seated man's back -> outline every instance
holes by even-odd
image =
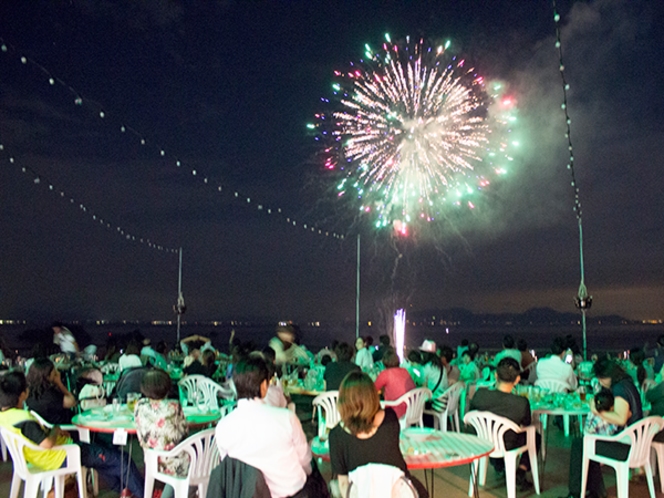
[[[273,498],[293,496],[304,487],[310,472],[311,453],[299,420],[295,414],[286,408],[277,408],[265,404],[263,398],[267,389],[267,370],[263,373],[258,362],[263,360],[252,358],[238,364],[234,377],[239,399],[237,408],[219,422],[216,431],[216,442],[222,458],[227,455],[250,465],[262,471]],[[252,392],[256,387],[258,381],[259,392]]]

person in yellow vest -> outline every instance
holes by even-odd
[[[74,443],[70,435],[56,426],[51,429],[44,428],[30,412],[22,408],[29,394],[26,380],[23,372],[13,371],[0,376],[0,426],[20,435],[41,449],[25,448],[24,453],[27,462],[44,470],[52,470],[62,467],[66,457],[65,451],[51,449],[55,446]],[[89,444],[77,442],[81,449],[81,464],[86,467],[96,469],[106,484],[115,491],[122,492],[121,496],[143,498],[142,478],[132,460],[126,490],[121,490],[121,453],[117,449],[94,443]]]

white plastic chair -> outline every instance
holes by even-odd
[[[629,492],[629,468],[644,468],[651,498],[655,498],[655,494],[650,455],[653,437],[664,427],[664,418],[657,416],[651,416],[634,423],[619,433],[611,436],[595,435],[585,435],[583,439],[583,458],[582,467],[581,496],[585,496],[589,464],[590,460],[613,467],[616,473],[617,498],[628,498]],[[626,461],[618,461],[606,456],[596,454],[596,441],[606,441],[619,442],[630,446],[628,457]]]
[[[552,393],[567,393],[571,388],[567,382],[556,379],[537,379],[534,385]],[[570,414],[566,414],[562,415],[563,421],[564,433],[565,437],[569,437],[570,431]],[[547,427],[548,421],[548,414],[541,414],[540,417],[543,427]],[[579,427],[583,428],[583,416],[578,414]]]
[[[340,420],[340,415],[337,407],[337,403],[339,394],[339,390],[332,390],[320,394],[313,399],[312,404],[317,416],[318,426],[318,438],[325,439],[327,434],[327,430],[330,430],[336,426]]]
[[[422,387],[414,389],[406,393],[396,400],[392,401],[386,401],[382,402],[384,407],[394,407],[406,403],[407,408],[405,413],[399,420],[400,426],[402,430],[413,425],[424,426],[423,421],[423,415],[425,402],[430,399],[432,395],[430,389]]]
[[[155,480],[168,484],[174,488],[174,498],[187,498],[189,493],[189,487],[198,487],[198,497],[206,497],[211,470],[220,463],[219,452],[214,440],[215,429],[208,429],[197,433],[187,438],[170,451],[164,451],[149,449],[144,449],[145,477],[144,497],[152,497],[153,493]],[[190,461],[187,477],[180,477],[159,472],[158,463],[159,458],[174,457],[182,453],[188,453]]]
[[[106,363],[100,367],[101,372],[104,374],[115,374],[120,372],[120,365],[117,363]]]
[[[462,393],[465,389],[464,382],[457,382],[447,389],[437,401],[445,405],[445,409],[441,411],[430,409],[425,409],[423,413],[434,416],[434,428],[447,432],[448,420],[452,421],[452,431],[460,432],[459,415],[459,400]]]
[[[475,429],[478,437],[490,441],[494,444],[493,452],[481,460],[480,465],[479,486],[485,486],[488,458],[504,458],[507,490],[507,498],[516,498],[516,476],[517,462],[520,455],[527,451],[529,457],[536,494],[540,495],[536,441],[536,426],[521,427],[509,419],[494,414],[486,411],[471,411],[464,416],[464,423],[472,425]],[[520,447],[509,450],[505,448],[504,437],[505,433],[510,430],[516,433],[526,433],[526,444]],[[474,495],[474,483],[471,475],[469,490],[469,497]]]
[[[87,482],[87,473],[90,472],[93,486],[93,496],[98,496],[99,492],[99,478],[98,473],[95,469],[82,466],[82,470],[84,479],[84,482]],[[40,414],[33,410],[30,410],[31,415],[38,421],[41,426],[47,429],[51,429],[54,425],[45,420]],[[74,425],[61,425],[59,426],[63,431],[72,432],[78,432],[82,429]],[[84,494],[87,498],[87,485],[84,490]]]
[[[79,493],[79,498],[85,498],[85,489],[80,457],[80,447],[74,444],[54,446],[48,450],[45,450],[34,444],[24,437],[4,427],[0,427],[0,433],[5,441],[13,461],[13,473],[9,497],[18,498],[19,489],[22,481],[24,481],[24,498],[36,498],[41,484],[45,498],[51,486],[46,484],[55,480],[55,498],[64,498],[65,476],[76,473]],[[26,461],[24,453],[25,450],[36,452],[44,451],[62,450],[66,452],[65,465],[57,469],[46,471],[33,466]]]
[[[201,402],[211,409],[219,409],[219,396],[228,399],[233,399],[235,393],[230,389],[226,389],[206,376],[200,375],[187,375],[181,379],[178,383],[179,388],[183,391],[187,402],[194,404],[200,404]]]
[[[388,465],[371,463],[357,468],[349,473],[348,478],[349,484],[346,498],[360,498],[381,497],[404,498],[418,498],[419,496],[411,481],[405,476],[403,471],[396,467]]]

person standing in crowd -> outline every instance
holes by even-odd
[[[50,359],[42,357],[34,360],[29,369],[27,376],[27,385],[29,389],[29,395],[26,402],[29,409],[33,410],[49,423],[55,425],[64,425],[71,424],[71,419],[74,414],[72,409],[76,406],[76,398],[63,384],[60,373]]]
[[[376,363],[382,361],[384,355],[387,350],[391,348],[391,343],[389,335],[384,334],[379,336],[379,345],[377,349],[372,353],[372,357],[375,364]]]
[[[354,362],[364,371],[369,371],[373,368],[374,364],[373,359],[371,353],[367,347],[367,343],[365,338],[358,337],[355,342],[356,351],[355,358]]]
[[[276,336],[270,340],[269,345],[275,352],[275,360],[277,368],[281,368],[283,365],[298,364],[307,364],[309,361],[309,357],[305,351],[299,346],[296,343],[297,336],[295,327],[291,325],[280,325],[277,329]]]
[[[410,475],[399,446],[400,428],[397,416],[391,408],[381,409],[380,402],[376,388],[370,377],[365,372],[351,372],[344,379],[339,389],[338,409],[342,421],[331,430],[329,440],[331,465],[333,474],[337,475],[341,496],[346,496],[349,482],[348,474],[358,468],[368,464],[380,464],[393,466],[403,471],[405,475],[410,477],[421,498],[427,498],[428,494],[424,486]]]
[[[61,322],[54,322],[51,326],[53,333],[53,343],[60,347],[62,353],[67,354],[71,358],[75,357],[80,351],[79,347],[75,338],[71,331]]]
[[[470,410],[486,411],[513,421],[518,425],[525,427],[531,425],[531,411],[528,399],[511,393],[520,380],[520,363],[512,357],[505,357],[498,363],[495,374],[496,380],[496,389],[481,388],[477,390],[470,403]],[[526,472],[531,469],[527,451],[521,455],[516,475],[516,482],[522,490],[529,489],[532,485],[527,479]],[[505,447],[509,450],[520,447],[526,444],[526,433],[517,434],[512,431],[507,431],[504,436]],[[504,459],[490,459],[497,472],[504,473]]]
[[[338,390],[342,380],[350,371],[359,371],[360,367],[351,361],[353,356],[353,348],[347,343],[341,342],[336,345],[335,352],[338,361],[331,362],[326,365],[324,375],[325,391]]]
[[[386,368],[378,376],[375,382],[375,386],[378,391],[383,391],[383,398],[387,401],[394,401],[398,399],[403,395],[415,388],[415,384],[408,370],[399,367],[399,358],[393,349],[388,349],[383,356],[382,361]],[[405,414],[407,407],[405,403],[392,407],[398,419]]]
[[[556,337],[551,346],[551,353],[548,357],[540,359],[536,365],[537,379],[540,380],[550,379],[565,382],[568,386],[569,391],[577,389],[578,381],[571,365],[567,363],[563,359],[567,350],[565,346],[565,340],[560,337]]]
[[[592,402],[590,405],[591,411],[608,423],[616,425],[621,429],[634,423],[643,418],[643,413],[640,395],[631,378],[619,364],[609,359],[601,359],[596,362],[592,371],[602,387],[610,390],[614,397],[613,409],[599,412]],[[579,498],[581,491],[583,452],[583,438],[575,438],[572,442],[570,458],[569,479],[569,498]],[[592,498],[606,496],[606,490],[599,462],[589,461],[587,484],[587,490]],[[596,445],[596,454],[623,461],[627,459],[631,446],[618,442],[602,442]]]

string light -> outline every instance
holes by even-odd
[[[14,53],[24,65],[32,65],[46,76],[46,80],[49,85],[58,84],[72,94],[74,105],[79,106],[87,105],[95,109],[94,113],[99,118],[105,121],[109,121],[108,113],[97,103],[84,97],[74,88],[50,73],[50,71],[42,65],[29,57],[16,54],[17,50],[12,46],[7,44],[0,37],[0,51],[7,54]],[[241,194],[233,190],[235,198],[247,199],[244,205],[255,204],[257,211],[263,212],[269,215],[276,214],[290,226],[301,228],[306,231],[330,238],[345,239],[343,234],[322,229],[311,223],[299,223],[292,219],[283,215],[281,208],[269,208],[263,203],[256,203],[251,201],[250,197]],[[137,130],[123,123],[119,123],[115,128],[122,134],[135,136],[139,141],[140,145],[152,148],[159,157],[164,159],[169,164],[173,164],[178,168],[184,168],[189,169],[183,161],[168,153],[165,147],[149,144],[146,138]],[[191,168],[190,172],[192,177],[199,179],[204,184],[214,188],[216,192],[221,193],[232,190],[211,180],[209,176],[199,174],[199,170]],[[165,159],[172,156],[172,160]]]
[[[575,301],[576,307],[582,311],[583,355],[586,361],[587,357],[586,316],[586,312],[592,305],[592,296],[589,295],[585,284],[585,270],[583,249],[582,213],[578,183],[576,179],[574,166],[574,156],[571,131],[571,119],[568,112],[568,93],[570,86],[567,82],[565,75],[565,67],[563,59],[563,52],[561,40],[561,34],[560,23],[561,17],[557,9],[557,5],[556,0],[552,0],[556,37],[555,48],[557,49],[559,58],[559,70],[561,77],[563,100],[561,107],[564,113],[566,126],[566,131],[565,136],[567,140],[569,157],[567,167],[571,175],[571,183],[574,193],[574,209],[578,223],[579,235],[580,284]]]
[[[21,172],[30,177],[35,185],[46,185],[48,190],[71,204],[76,206],[81,212],[86,214],[96,223],[120,235],[124,240],[139,243],[156,250],[169,253],[179,253],[179,249],[172,248],[152,242],[149,238],[137,236],[131,233],[122,227],[97,214],[90,208],[55,186],[51,181],[35,170],[27,166],[21,166]],[[17,164],[15,157],[8,154],[8,162],[11,164]],[[5,145],[0,143],[0,152],[5,153]]]

